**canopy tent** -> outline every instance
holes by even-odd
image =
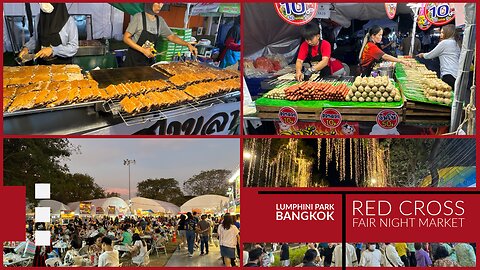
[[[172,214],[174,215],[180,212],[180,207],[172,203],[167,202],[158,200],[154,200],[158,203],[164,208],[166,212],[164,212],[168,214]]]
[[[199,209],[203,212],[207,212],[212,211],[217,213],[222,212],[225,207],[228,203],[229,199],[227,197],[218,195],[203,195],[191,199],[183,204],[180,208],[180,212],[190,212],[194,209]]]
[[[61,211],[71,211],[69,207],[66,205],[58,201],[54,200],[42,200],[38,202],[38,207],[50,207],[52,216],[53,215],[60,215],[61,213]]]
[[[293,59],[300,44],[300,32],[301,26],[294,26],[283,21],[276,13],[273,3],[255,3],[253,4],[244,4],[244,16],[249,20],[245,20],[244,35],[244,55],[248,58],[256,58],[263,55],[280,54],[285,56],[289,60]],[[383,3],[334,3],[330,15],[330,19],[343,27],[350,27],[352,19],[368,20],[388,18]],[[397,10],[397,14],[411,13],[411,9],[407,7],[406,3],[398,4]]]
[[[150,210],[154,212],[155,213],[166,213],[166,210],[158,201],[151,199],[140,197],[136,197],[131,199],[131,209],[132,213],[136,213],[138,209],[139,210],[145,211]]]
[[[102,208],[103,213],[108,213],[108,210],[109,206],[114,206],[116,211],[115,212],[116,215],[121,214],[126,214],[129,212],[128,205],[124,200],[118,197],[109,197],[111,198],[106,198],[90,200],[84,202],[90,202],[92,203],[92,207],[98,208]],[[78,215],[80,214],[80,207],[79,209],[80,202],[72,202],[74,203],[70,203],[67,205],[71,208],[70,209],[74,210],[75,214]],[[94,213],[94,211],[91,212]]]

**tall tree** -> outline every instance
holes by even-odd
[[[102,198],[105,198],[105,192],[103,188],[96,184],[94,178],[88,175],[84,174],[74,173],[76,174],[66,174],[64,179],[62,179],[62,182],[56,181],[55,185],[51,185],[51,197],[52,199],[60,201],[64,203]]]
[[[232,172],[230,170],[220,169],[212,169],[214,170],[202,171],[198,174],[193,176],[183,184],[185,192],[190,195],[195,196],[210,194],[215,194],[225,196],[227,192],[229,186],[228,179],[231,175]]]
[[[79,147],[75,147],[66,139],[4,139],[4,154],[3,158],[4,170],[4,185],[19,185],[26,186],[27,200],[34,201],[34,183],[52,183],[61,182],[65,179],[65,175],[68,171],[67,166],[60,164],[74,152],[79,151]]]
[[[183,193],[180,188],[178,181],[173,178],[163,178],[157,179],[149,179],[142,181],[137,184],[137,196],[158,200],[175,203],[175,201],[180,197],[184,197]]]

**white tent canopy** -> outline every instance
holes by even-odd
[[[109,206],[115,206],[116,212],[115,214],[127,214],[128,212],[128,205],[123,199],[116,197],[109,197],[111,198],[106,198],[90,200],[84,202],[91,202],[92,204],[95,208],[99,207],[103,209],[104,213],[107,214]],[[69,203],[68,205],[72,210],[74,209],[76,215],[80,214],[80,210],[79,208],[80,202],[72,202],[74,203]]]
[[[180,212],[180,207],[177,206],[177,205],[167,202],[158,200],[154,200],[158,203],[165,209],[166,213],[172,214],[175,215]]]
[[[330,19],[334,21],[347,29],[351,24],[351,20],[355,19],[362,20],[383,19],[387,17],[384,3],[334,3],[333,6],[334,10],[331,11]],[[397,14],[411,14],[412,10],[407,6],[407,3],[398,3],[397,6]]]
[[[191,199],[183,204],[180,208],[181,212],[190,212],[194,209],[200,209],[204,212],[209,210],[216,212],[222,212],[223,207],[228,204],[228,198],[224,196],[216,195],[203,195]]]
[[[150,210],[156,213],[164,213],[168,212],[166,210],[158,201],[151,199],[140,197],[136,197],[131,199],[131,204],[132,202],[131,208],[134,214],[139,209],[144,211],[146,210]]]
[[[66,205],[58,201],[54,200],[40,200],[38,204],[39,207],[50,207],[52,216],[53,215],[60,215],[61,211],[71,211],[69,207]]]

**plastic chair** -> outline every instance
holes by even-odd
[[[165,239],[161,238],[157,239],[154,243],[153,248],[154,248],[157,255],[158,255],[158,250],[164,249],[162,250],[164,250],[164,254],[167,255],[166,247],[165,243]]]
[[[89,246],[86,246],[82,247],[79,251],[79,253],[81,256],[86,255],[88,254],[88,250]]]
[[[142,262],[141,263],[135,262],[132,260],[132,263],[137,266],[147,266],[150,262],[149,256],[152,250],[151,248],[150,250],[148,250],[145,254],[142,259]]]
[[[62,262],[60,258],[50,258],[46,260],[45,259],[45,263],[47,267],[58,267],[62,266]]]

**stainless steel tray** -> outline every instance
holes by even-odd
[[[3,116],[5,118],[24,115],[43,113],[65,110],[81,108],[86,107],[94,107],[100,111],[104,111],[103,105],[104,101],[91,101],[93,102],[88,102],[66,105],[58,106],[50,108],[42,108],[23,110],[18,111],[9,113],[10,112],[4,112]]]

